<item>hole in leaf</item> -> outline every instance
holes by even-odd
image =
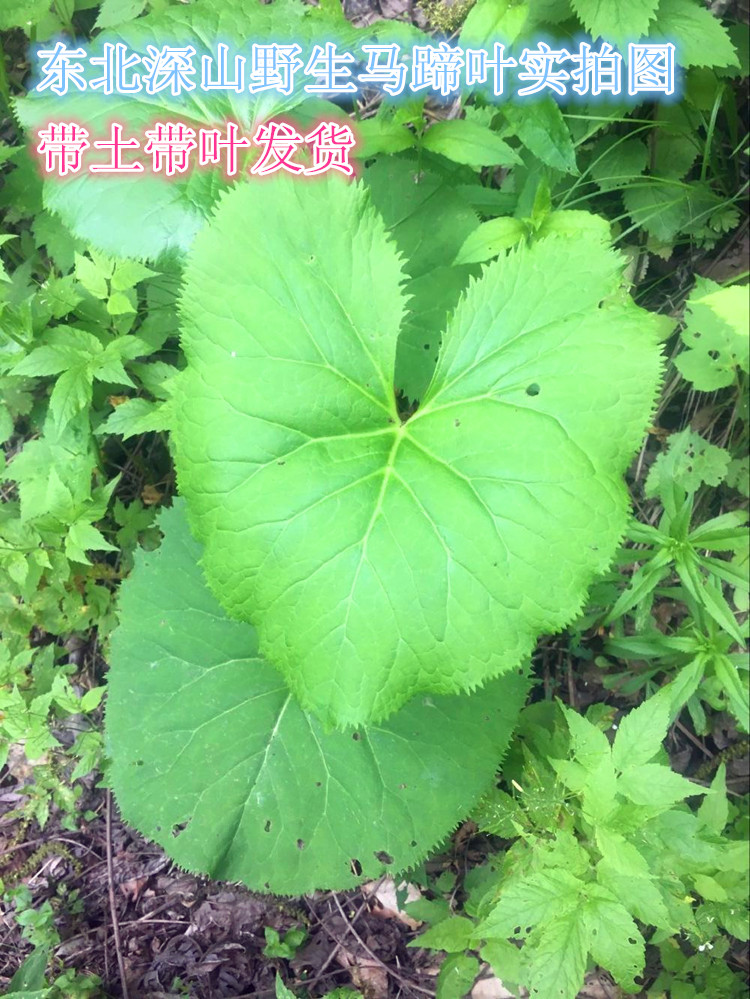
[[[425,350],[429,350],[430,349],[430,345],[429,343],[425,343],[423,346]]]
[[[410,843],[410,845],[413,849],[414,848],[417,846],[417,842],[416,840],[412,840]]]
[[[716,350],[708,350],[708,355],[710,358],[715,360],[719,358],[720,354],[720,352]]]
[[[362,873],[362,867],[360,863],[355,857],[350,860],[350,866],[352,873],[356,876],[360,876]]]
[[[455,418],[454,425],[456,428],[460,427],[460,420]]]
[[[360,733],[356,731],[352,733],[352,738],[354,741],[358,741],[362,738],[361,737]]]
[[[388,852],[384,851],[378,851],[374,853],[375,858],[381,863],[388,865],[393,863],[393,858]]]
[[[322,786],[322,782],[320,781],[316,781],[315,784],[315,786],[319,788],[320,787]]]
[[[303,850],[304,849],[306,844],[305,844],[304,840],[300,839],[297,839],[296,844],[296,845],[299,850]]]
[[[184,831],[188,824],[189,820],[181,823],[177,823],[173,825],[171,830],[171,834],[175,839],[183,831]]]
[[[271,819],[267,819],[264,825],[264,831],[268,833],[271,829],[272,825]]]
[[[410,400],[402,391],[396,389],[395,397],[397,412],[402,424],[408,421],[417,409],[419,402]]]
[[[137,766],[139,767],[144,765],[144,761],[140,759],[135,761],[135,766]]]
[[[402,783],[398,786],[400,790],[408,789],[407,788],[408,784]]]
[[[536,383],[531,383],[525,390],[526,394],[533,397],[539,395],[540,391],[540,386]]]

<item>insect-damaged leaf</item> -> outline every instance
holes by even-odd
[[[184,347],[189,361],[178,390],[175,438],[179,481],[195,528],[206,545],[204,565],[209,583],[231,616],[254,622],[264,656],[279,668],[303,706],[340,725],[383,719],[418,691],[448,693],[472,688],[522,661],[540,633],[560,629],[578,612],[592,578],[606,567],[624,530],[628,504],[622,474],[638,445],[655,397],[661,362],[653,320],[619,295],[620,258],[591,239],[553,236],[500,258],[470,285],[448,324],[435,374],[416,413],[403,424],[394,401],[393,378],[397,339],[404,312],[401,263],[363,189],[335,178],[307,185],[280,178],[265,184],[240,186],[223,198],[209,227],[200,234],[187,268],[182,305]]]
[[[201,547],[190,535],[181,503],[162,514],[163,544],[156,552],[139,552],[133,574],[121,587],[121,624],[112,642],[106,727],[114,788],[125,819],[156,841],[183,867],[279,893],[299,893],[318,888],[343,888],[382,871],[400,871],[418,862],[468,811],[491,782],[529,686],[517,670],[490,683],[476,696],[418,697],[384,724],[345,733],[324,731],[315,718],[302,711],[277,672],[259,657],[253,627],[228,619],[204,583],[199,565]]]

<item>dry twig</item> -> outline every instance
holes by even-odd
[[[123,956],[121,946],[120,929],[117,915],[114,888],[112,849],[112,808],[111,793],[108,788],[106,792],[106,851],[109,899],[111,917],[117,960],[123,995],[123,999],[129,999]]]

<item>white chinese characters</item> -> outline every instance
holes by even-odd
[[[227,43],[218,43],[214,52],[199,54],[193,46],[147,45],[144,53],[131,52],[124,43],[104,43],[102,54],[89,57],[82,47],[69,48],[60,40],[52,49],[38,49],[39,80],[34,90],[63,96],[72,91],[96,90],[106,95],[158,94],[164,91],[173,97],[215,91],[255,94],[272,91],[288,96],[294,93],[327,96],[361,93],[365,88],[379,88],[392,97],[429,92],[447,98],[478,87],[497,97],[511,92],[522,98],[548,93],[562,99],[568,96],[626,95],[636,100],[641,94],[672,96],[676,88],[676,59],[674,43],[641,42],[628,44],[626,57],[603,40],[598,47],[583,41],[574,49],[554,47],[543,41],[513,57],[500,42],[485,48],[465,48],[442,41],[434,45],[414,45],[408,50],[395,43],[364,43],[357,54],[339,50],[332,41],[314,45],[308,53],[297,43],[248,43],[242,51],[233,51]]]

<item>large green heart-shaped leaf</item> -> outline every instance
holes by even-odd
[[[404,309],[399,258],[361,187],[333,179],[305,185],[281,178],[277,182],[239,187],[223,198],[211,223],[198,237],[187,268],[182,305],[184,345],[188,361],[178,395],[174,436],[180,487],[203,542],[206,577],[230,615],[255,623],[264,656],[279,668],[303,706],[340,725],[382,719],[420,690],[446,693],[473,688],[521,662],[541,633],[560,629],[579,611],[592,578],[607,566],[625,528],[628,503],[622,474],[639,443],[653,404],[661,365],[655,323],[619,293],[620,257],[585,238],[551,237],[499,259],[472,282],[449,322],[436,371],[419,409],[402,424],[392,388],[397,339]]]
[[[415,699],[386,723],[349,733],[325,733],[317,721],[301,710],[278,673],[258,657],[255,633],[248,624],[228,620],[204,583],[199,566],[200,545],[190,536],[181,503],[161,516],[165,537],[160,550],[137,555],[136,567],[120,593],[121,624],[112,641],[106,726],[113,784],[124,818],[157,842],[182,866],[278,893],[300,893],[322,887],[341,888],[358,883],[355,860],[366,878],[404,869],[418,862],[468,811],[491,782],[528,689],[528,679],[516,672],[492,682],[479,695]]]

